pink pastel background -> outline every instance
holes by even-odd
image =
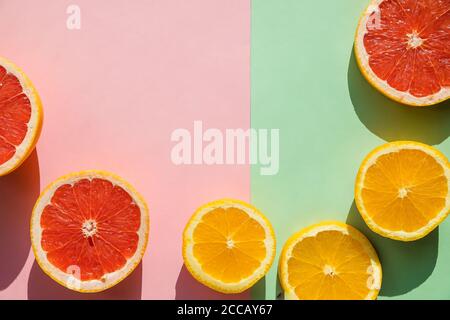
[[[249,43],[250,33],[250,0],[244,0],[113,0],[76,0],[70,1],[0,0],[0,28],[2,32],[0,54],[14,61],[25,70],[41,94],[45,109],[44,129],[36,151],[18,171],[0,179],[0,299],[123,298],[128,299],[219,298],[223,297],[196,283],[184,268],[181,255],[181,235],[188,218],[199,205],[218,198],[233,197],[248,200],[250,171],[248,166],[174,166],[170,159],[171,148],[170,133],[177,128],[192,128],[194,120],[203,120],[204,126],[222,128],[248,128],[250,123]],[[142,264],[128,279],[106,292],[87,296],[74,293],[56,284],[39,269],[30,250],[29,221],[32,207],[41,190],[54,179],[69,172],[92,168],[108,170],[117,173],[133,184],[147,200],[151,211],[151,229],[149,245]],[[80,5],[82,17],[81,30],[67,30],[66,25],[68,4]],[[233,298],[248,298],[248,292]]]

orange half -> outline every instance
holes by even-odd
[[[286,243],[281,254],[279,265],[279,277],[286,299],[317,300],[350,300],[375,299],[381,286],[382,274],[381,266],[375,250],[365,236],[354,228],[341,222],[331,221],[313,225],[302,230],[292,236]]]
[[[400,141],[385,144],[375,149],[365,158],[358,172],[355,188],[355,200],[358,208],[367,225],[375,232],[383,236],[397,240],[410,241],[422,238],[433,230],[443,221],[450,211],[450,167],[447,158],[435,148],[421,143],[409,141]]]
[[[188,222],[183,235],[183,254],[185,265],[190,272],[198,281],[215,290],[224,293],[239,293],[249,288],[265,275],[273,262],[275,251],[275,238],[273,229],[269,221],[255,207],[238,200],[225,199],[206,204],[198,209]]]

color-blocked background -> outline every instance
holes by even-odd
[[[402,140],[415,140],[434,145],[450,157],[450,103],[446,102],[434,108],[414,109],[396,104],[383,96],[370,86],[359,72],[352,51],[353,41],[358,19],[370,1],[350,0],[341,1],[253,0],[252,6],[251,63],[252,109],[252,127],[280,128],[280,173],[275,177],[261,177],[256,168],[252,168],[251,190],[253,203],[269,216],[275,227],[279,254],[283,244],[292,233],[304,227],[322,220],[335,219],[350,223],[366,234],[377,250],[383,267],[383,283],[379,298],[428,299],[450,299],[450,220],[444,221],[439,228],[423,239],[412,243],[404,243],[383,238],[370,231],[360,217],[353,200],[354,182],[360,163],[373,148],[387,141]],[[277,287],[275,266],[266,278],[267,298],[274,298],[280,291]]]
[[[25,69],[41,94],[45,109],[44,130],[36,152],[16,173],[0,179],[0,261],[0,298],[75,298],[86,297],[64,289],[45,276],[34,262],[28,235],[30,211],[41,189],[60,175],[81,169],[98,168],[116,172],[134,184],[148,201],[151,212],[150,242],[142,266],[115,288],[90,298],[170,299],[175,298],[225,298],[195,282],[181,265],[181,232],[190,214],[202,203],[221,197],[234,197],[253,201],[272,221],[276,230],[279,253],[284,241],[296,230],[324,219],[338,219],[355,225],[369,237],[378,251],[384,268],[384,280],[380,298],[450,298],[449,263],[450,222],[446,221],[434,232],[423,240],[407,244],[384,239],[370,232],[359,217],[353,201],[353,181],[360,163],[371,149],[385,141],[412,139],[435,145],[449,157],[450,103],[426,110],[415,110],[395,104],[372,89],[358,72],[352,53],[353,35],[360,14],[366,5],[365,1],[253,0],[251,13],[249,0],[235,0],[69,1],[0,0],[0,27],[3,31],[0,54],[11,59]],[[170,133],[178,127],[192,130],[193,120],[202,120],[207,127],[230,128],[280,128],[281,132],[280,172],[276,177],[260,176],[258,166],[187,166],[175,167],[170,160]],[[269,275],[253,289],[253,298],[277,297],[276,260]],[[78,4],[83,12],[81,31],[66,30],[66,9],[69,4]],[[249,298],[249,292],[231,298]]]
[[[133,184],[148,201],[151,217],[149,245],[142,265],[127,279],[116,287],[101,294],[89,295],[90,298],[170,299],[177,298],[219,298],[223,297],[195,282],[182,266],[181,237],[185,223],[198,206],[213,199],[231,197],[249,200],[250,166],[174,166],[170,160],[171,132],[179,127],[192,130],[193,120],[202,120],[205,127],[228,128],[248,128],[250,121],[249,53],[250,25],[250,2],[241,0],[221,1],[199,0],[128,1],[124,0],[28,1],[0,0],[0,29],[4,30],[0,44],[0,54],[14,61],[25,70],[41,94],[45,109],[44,129],[36,151],[18,172],[0,179],[0,298],[87,298],[61,287],[45,276],[34,261],[29,239],[29,219],[32,207],[40,191],[51,181],[68,172],[92,168],[108,170],[117,173]],[[69,31],[66,27],[66,8],[71,3],[81,7],[82,20],[81,31]],[[234,298],[250,297],[247,292]]]

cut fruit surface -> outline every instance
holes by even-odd
[[[42,121],[43,115],[41,102],[37,92],[28,78],[19,68],[9,61],[0,57],[0,176],[6,175],[20,166],[32,152],[39,137],[42,125]]]
[[[359,170],[355,187],[355,200],[358,208],[367,225],[375,232],[389,238],[406,241],[411,241],[424,237],[441,223],[448,214],[450,207],[450,169],[448,161],[445,156],[436,149],[422,143],[406,141],[399,141],[385,144],[377,148],[366,157]]]
[[[365,236],[353,227],[340,222],[330,221],[310,226],[293,235],[284,245],[279,262],[279,277],[286,299],[317,300],[349,300],[376,299],[381,286],[382,276],[382,269],[375,250]]]
[[[450,96],[450,0],[374,0],[363,14],[358,26],[355,41],[355,56],[362,73],[371,84],[387,96],[401,103],[414,106],[428,106],[447,100]]]
[[[113,286],[122,280],[132,272],[142,259],[148,241],[149,219],[147,205],[139,194],[126,182],[113,174],[101,171],[84,171],[62,177],[46,188],[36,203],[31,220],[31,237],[33,250],[37,261],[43,271],[56,281],[69,289],[81,292],[98,292]]]
[[[190,219],[185,229],[183,237],[183,256],[186,267],[198,281],[215,290],[224,293],[239,293],[249,288],[265,275],[273,262],[275,251],[275,239],[274,232],[270,223],[255,207],[238,200],[224,199],[207,204],[198,209]]]

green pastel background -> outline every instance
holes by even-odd
[[[450,157],[450,102],[432,108],[416,109],[399,105],[381,95],[366,82],[356,65],[352,49],[355,30],[360,15],[368,4],[367,0],[252,0],[251,77],[251,119],[253,128],[280,128],[280,172],[274,176],[260,176],[259,166],[252,167],[251,184],[252,202],[268,215],[274,226],[277,237],[277,257],[267,277],[254,287],[253,297],[275,299],[281,291],[277,282],[277,262],[283,244],[292,233],[313,223],[328,219],[346,221],[360,230],[370,239],[378,252],[383,268],[383,284],[379,299],[450,299],[450,218],[425,238],[411,243],[404,243],[383,238],[370,231],[365,225],[355,207],[353,194],[354,180],[361,161],[375,147],[387,141],[404,140],[415,140],[434,145]]]

